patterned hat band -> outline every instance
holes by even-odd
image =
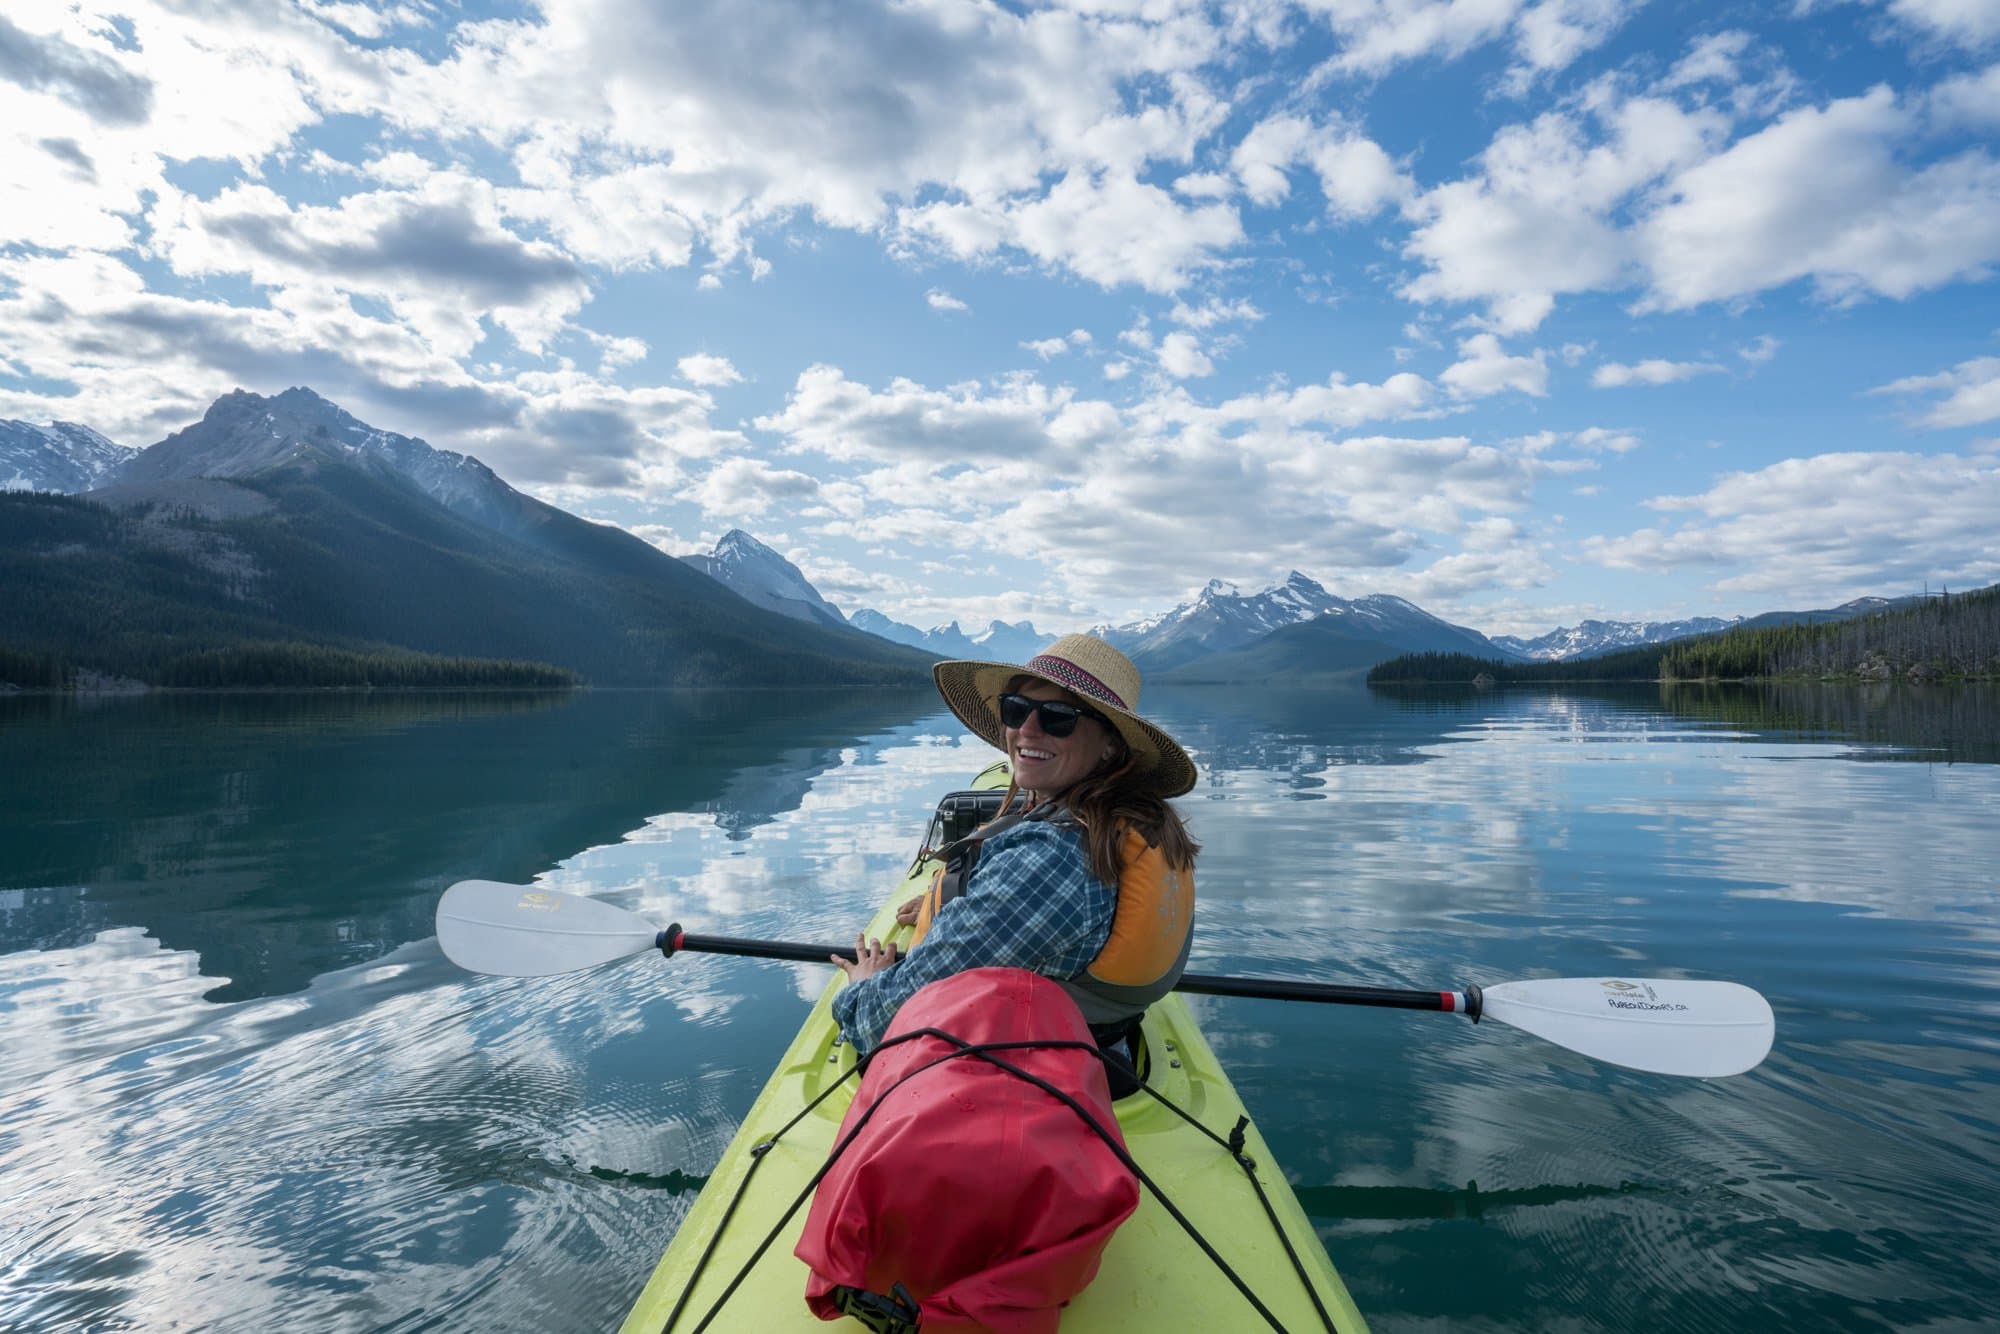
[[[1124,699],[1093,675],[1065,659],[1048,655],[1040,655],[1025,664],[1027,670],[1053,679],[1072,691],[1107,702],[1120,709],[1131,709]]]

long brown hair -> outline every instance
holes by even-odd
[[[1107,728],[1115,750],[1089,774],[1057,797],[1083,828],[1087,863],[1091,874],[1106,884],[1116,885],[1123,868],[1123,841],[1126,828],[1136,829],[1150,846],[1159,849],[1170,870],[1191,871],[1200,849],[1175,808],[1165,800],[1128,780],[1132,759],[1130,748],[1115,728]],[[1012,810],[1019,787],[1010,770],[1009,784],[1000,812]],[[1023,675],[1010,680],[1005,689],[1011,693],[1026,681],[1042,679]],[[1082,700],[1065,689],[1064,694],[1082,704]]]

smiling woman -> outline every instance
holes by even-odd
[[[1125,655],[1093,636],[1061,638],[1025,664],[952,660],[933,667],[940,694],[963,723],[1008,755],[1010,780],[998,817],[969,837],[938,850],[944,863],[925,895],[905,905],[899,917],[917,927],[907,959],[863,936],[854,962],[834,959],[851,981],[833,1005],[843,1033],[863,1051],[875,1047],[902,1003],[931,982],[979,967],[1015,967],[1057,978],[1078,1004],[1101,1046],[1123,1045],[1146,1006],[1171,989],[1186,964],[1192,926],[1194,842],[1168,799],[1192,788],[1196,769],[1179,743],[1138,714],[1140,674]]]

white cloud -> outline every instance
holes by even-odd
[[[1754,365],[1766,363],[1774,358],[1782,344],[1781,340],[1771,335],[1765,334],[1757,337],[1752,343],[1737,348],[1738,355],[1744,360]]]
[[[1168,316],[1171,321],[1189,328],[1205,330],[1224,322],[1241,322],[1254,323],[1265,318],[1264,312],[1248,299],[1225,300],[1220,298],[1211,298],[1192,308],[1184,302],[1176,302]]]
[[[1472,587],[1482,580],[1539,580],[1546,570],[1518,553],[1459,560],[1461,537],[1477,546],[1499,530],[1485,521],[1524,510],[1537,480],[1591,466],[1586,460],[1554,461],[1526,443],[1484,445],[1469,438],[1333,437],[1322,432],[1375,419],[1421,414],[1436,394],[1422,377],[1402,374],[1380,385],[1328,382],[1203,404],[1176,384],[1124,408],[1018,378],[937,390],[905,380],[874,389],[820,366],[802,376],[784,412],[757,420],[758,428],[781,433],[789,450],[864,468],[855,478],[867,510],[824,523],[820,531],[867,541],[895,541],[906,529],[908,496],[921,492],[963,521],[938,526],[941,541],[975,551],[995,532],[1005,532],[1013,559],[1044,564],[1079,605],[1127,605],[1181,594],[1188,570],[1347,568],[1418,587]],[[1422,552],[1432,572],[1396,570]]]
[[[799,375],[782,411],[755,419],[758,429],[782,434],[793,449],[817,453],[838,461],[921,459],[939,463],[1006,457],[1034,458],[1050,449],[1049,418],[1072,401],[1068,391],[1050,391],[1035,383],[1016,384],[989,395],[978,382],[937,391],[899,378],[880,394],[848,378],[835,366],[815,365]]]
[[[1161,368],[1176,379],[1208,376],[1214,372],[1214,363],[1201,349],[1194,335],[1184,331],[1177,331],[1164,336],[1159,347],[1159,359]]]
[[[728,358],[704,353],[697,353],[678,359],[677,367],[682,377],[691,383],[705,387],[719,387],[742,382],[744,378]]]
[[[1661,385],[1689,379],[1699,375],[1723,371],[1723,367],[1711,362],[1679,362],[1651,357],[1631,365],[1613,362],[1600,365],[1592,374],[1592,385],[1600,388],[1636,385]],[[1770,353],[1765,351],[1757,360],[1767,359]]]
[[[2000,41],[2000,9],[1988,0],[1889,0],[1888,10],[1899,19],[1937,38],[1958,45],[1983,46]]]
[[[467,357],[484,336],[483,319],[507,329],[524,349],[540,353],[589,298],[584,273],[573,259],[549,242],[521,238],[506,228],[495,192],[486,182],[454,173],[436,173],[419,189],[353,193],[331,206],[296,206],[264,185],[235,185],[204,201],[164,185],[148,216],[155,251],[184,276],[241,275],[262,286],[339,290],[384,300],[435,347],[454,357]]]
[[[1628,453],[1638,448],[1642,441],[1629,431],[1592,427],[1574,433],[1572,439],[1577,448],[1592,452]]]
[[[1929,109],[1935,121],[1945,128],[1969,127],[1975,129],[2000,128],[2000,62],[1978,72],[1958,75],[1945,80],[1932,89],[1929,99]]]
[[[1363,220],[1407,199],[1415,188],[1409,178],[1379,145],[1337,121],[1322,126],[1289,112],[1267,118],[1252,128],[1232,151],[1231,162],[1245,193],[1255,205],[1270,207],[1283,201],[1291,191],[1288,169],[1303,162],[1313,168],[1329,211],[1344,220]]]
[[[280,288],[265,307],[151,294],[136,271],[108,256],[0,256],[0,345],[28,374],[56,385],[51,391],[0,390],[0,416],[77,419],[130,443],[150,443],[198,418],[215,397],[237,386],[269,393],[297,384],[311,385],[364,420],[479,457],[518,485],[643,488],[678,476],[678,460],[703,456],[739,438],[711,426],[709,399],[684,389],[615,386],[575,371],[473,374],[402,321],[361,314],[344,296],[308,287]]]
[[[1530,331],[1546,317],[1557,295],[1624,286],[1633,276],[1634,244],[1619,224],[1616,212],[1668,169],[1701,159],[1726,127],[1720,114],[1706,109],[1689,112],[1658,98],[1637,98],[1596,111],[1607,138],[1592,145],[1585,124],[1565,113],[1548,112],[1529,124],[1505,127],[1480,156],[1478,175],[1433,188],[1414,199],[1407,210],[1416,224],[1404,252],[1428,267],[1403,287],[1406,295],[1418,301],[1485,301],[1490,325],[1499,333]]]
[[[1154,292],[1172,293],[1215,262],[1213,255],[1241,243],[1244,234],[1234,208],[1224,204],[1185,207],[1164,190],[1130,176],[1071,172],[1040,196],[964,204],[940,202],[903,210],[899,221],[909,235],[930,239],[961,260],[990,258],[1004,246],[1013,246],[1046,263],[1065,267],[1106,288],[1129,282]]]
[[[2000,162],[1978,151],[1915,168],[1899,160],[1899,145],[1919,127],[1889,89],[1878,87],[1861,96],[1797,110],[1713,157],[1679,171],[1666,185],[1666,202],[1641,223],[1637,239],[1652,282],[1646,306],[1676,310],[1744,296],[1805,278],[1830,300],[1851,300],[1869,294],[1901,298],[1954,281],[1983,277],[2000,254]]]
[[[1788,598],[1834,600],[1920,585],[1923,580],[1980,585],[2000,580],[2000,553],[1993,546],[1994,514],[2000,514],[2000,458],[1854,452],[1789,459],[1757,471],[1728,474],[1699,495],[1663,497],[1648,503],[1662,513],[1696,516],[1672,529],[1645,528],[1621,537],[1592,537],[1583,543],[1586,557],[1615,567],[1650,571],[1676,567],[1708,568],[1722,575],[1710,586],[1718,591],[1783,595]]]
[[[1423,0],[1306,0],[1303,7],[1322,16],[1342,44],[1339,52],[1322,66],[1318,79],[1335,74],[1379,75],[1397,66],[1422,59],[1453,60],[1482,45],[1511,35],[1514,60],[1503,82],[1509,92],[1523,92],[1536,76],[1564,69],[1584,53],[1604,43],[1636,5],[1621,0]]]
[[[779,502],[793,509],[815,496],[820,488],[817,480],[803,472],[778,468],[763,459],[737,457],[726,460],[709,470],[691,494],[706,513],[720,520],[760,515]]]
[[[1945,396],[1919,419],[1920,424],[1935,428],[1970,426],[2000,419],[2000,358],[1985,357],[1961,362],[1951,370],[1933,375],[1906,377],[1867,392],[1875,394],[1907,395],[1940,393]]]
[[[1024,341],[1019,345],[1024,349],[1031,352],[1041,360],[1046,361],[1068,350],[1069,344],[1065,337],[1058,336],[1044,339]]]
[[[1440,379],[1453,393],[1463,397],[1483,397],[1511,389],[1539,397],[1547,393],[1548,372],[1545,353],[1538,348],[1532,356],[1510,356],[1504,350],[1497,336],[1482,332],[1461,342],[1459,349],[1461,359],[1442,373]]]
[[[945,312],[964,312],[970,309],[966,302],[941,289],[933,288],[926,292],[926,301],[932,309]]]

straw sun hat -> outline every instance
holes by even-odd
[[[1133,753],[1132,777],[1160,797],[1176,797],[1189,791],[1196,782],[1196,768],[1182,747],[1163,731],[1138,715],[1140,673],[1125,655],[1101,639],[1081,634],[1061,637],[1025,664],[961,660],[934,663],[933,676],[945,703],[971,731],[1004,752],[1004,730],[998,714],[998,700],[1012,678],[1024,676],[1040,679],[1069,691],[1106,716]]]

